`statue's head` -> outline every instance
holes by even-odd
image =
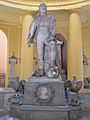
[[[39,11],[41,14],[45,14],[47,11],[47,7],[45,3],[41,3],[39,7]]]

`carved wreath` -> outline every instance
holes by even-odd
[[[48,84],[40,84],[42,85],[38,85],[38,86],[34,92],[34,96],[36,100],[36,102],[41,104],[52,103],[52,101],[55,95],[55,91],[54,91],[53,87]]]

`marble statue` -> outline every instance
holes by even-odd
[[[40,3],[39,10],[39,14],[36,15],[33,20],[30,27],[29,32],[28,38],[27,41],[28,47],[30,47],[31,42],[36,42],[37,49],[38,53],[39,63],[39,68],[38,72],[39,76],[43,76],[44,74],[44,66],[45,56],[44,58],[45,52],[45,46],[49,46],[51,50],[50,58],[51,56],[51,58],[49,62],[50,62],[51,66],[51,68],[54,68],[55,66],[55,43],[54,38],[56,34],[56,22],[54,18],[54,17],[47,15],[47,8],[46,4],[42,3],[41,5]]]
[[[56,43],[55,39],[57,35],[56,32],[56,24],[55,20],[52,16],[48,16],[47,13],[47,8],[46,4],[42,3],[39,7],[39,14],[36,15],[33,20],[30,27],[27,44],[28,42],[28,47],[30,47],[31,42],[36,42],[37,49],[38,53],[39,63],[39,69],[25,82],[23,81],[19,83],[19,85],[16,90],[16,94],[9,99],[9,100],[11,104],[10,113],[13,118],[13,116],[20,119],[21,120],[78,120],[83,117],[81,113],[82,111],[81,101],[78,92],[82,86],[82,82],[77,82],[75,77],[74,76],[73,81],[65,81],[61,75],[64,75],[65,71],[61,68],[61,72],[60,69],[60,64],[59,67],[56,63],[57,50],[56,46],[61,45],[60,43]],[[36,65],[36,60],[34,57],[35,63]]]

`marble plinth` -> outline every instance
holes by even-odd
[[[64,83],[62,79],[60,77],[56,78],[38,77],[31,77],[25,84],[24,98],[24,102],[23,105],[11,105],[10,108],[10,115],[13,117],[19,118],[19,120],[80,120],[82,117],[82,106],[76,106],[74,107],[67,105],[65,96]]]
[[[24,96],[24,104],[37,105],[65,105],[65,96],[64,87],[64,83],[62,79],[60,78],[50,78],[52,79],[45,77],[41,77],[35,78],[37,77],[31,77],[28,81],[27,83],[26,81]]]
[[[75,107],[65,106],[43,106],[27,105],[23,105],[19,106],[13,105],[12,107],[11,105],[10,111],[10,115],[13,117],[19,118],[19,120],[82,120],[82,107],[80,106]]]
[[[79,94],[81,95],[80,96],[83,102],[83,109],[86,110],[90,110],[90,89],[84,89],[84,92]]]
[[[6,88],[8,89],[4,88],[0,88],[0,108],[8,108],[9,106],[8,98],[14,94],[15,94],[15,91],[11,88]]]

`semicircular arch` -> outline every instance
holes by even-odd
[[[7,66],[7,37],[5,33],[0,29],[0,82],[4,82],[5,84],[5,77]],[[2,77],[1,78],[1,76],[2,76]]]

